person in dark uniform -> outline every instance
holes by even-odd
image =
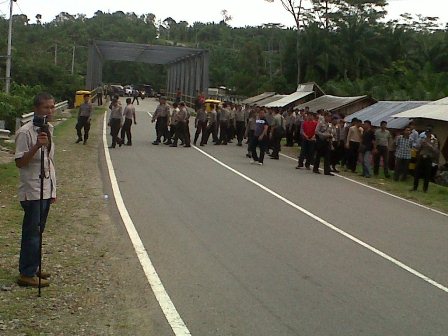
[[[211,111],[207,113],[208,126],[207,126],[205,139],[201,139],[201,146],[207,144],[210,134],[212,134],[213,142],[218,144],[219,140],[217,134],[217,115],[216,108],[214,104],[211,104]]]
[[[83,144],[85,145],[88,139],[91,122],[91,117],[93,109],[92,105],[90,102],[90,95],[86,93],[83,97],[85,102],[80,105],[78,113],[78,120],[76,126],[77,134],[78,138],[76,143],[82,142],[84,140]],[[84,137],[83,139],[82,133],[82,129],[84,129]]]
[[[194,145],[196,145],[198,139],[200,134],[202,133],[201,142],[200,142],[202,145],[205,139],[205,135],[207,127],[207,116],[205,111],[203,107],[201,107],[197,110],[196,114],[195,123],[196,130],[194,138]]]
[[[120,137],[119,139],[118,134],[122,124],[122,107],[118,100],[119,99],[113,98],[111,105],[111,110],[110,114],[109,123],[108,123],[111,129],[110,134],[112,137],[112,143],[110,147],[108,148],[115,148],[117,143],[121,148],[123,141]]]
[[[103,98],[102,100],[103,96],[104,90],[102,85],[101,84],[99,85],[98,86],[96,90],[97,100],[98,107],[99,106],[103,105]]]
[[[180,139],[184,139],[185,143],[184,147],[190,147],[190,144],[189,137],[187,137],[187,116],[188,112],[184,103],[182,102],[181,102],[177,111],[173,118],[175,118],[176,124],[174,137],[173,142],[170,146],[171,147],[177,147],[178,140]]]
[[[227,140],[228,134],[229,111],[227,103],[224,103],[222,108],[219,113],[219,125],[220,129],[219,134],[219,142],[215,144],[218,144],[227,145],[228,139]]]
[[[325,112],[324,116],[324,120],[319,121],[315,131],[316,139],[316,154],[313,168],[313,172],[320,175],[319,169],[320,161],[323,156],[324,162],[324,174],[330,176],[335,176],[331,171],[330,164],[330,153],[331,149],[332,137],[331,112]]]
[[[424,193],[428,192],[429,182],[431,178],[432,170],[432,164],[438,156],[439,152],[438,140],[432,133],[432,128],[428,127],[425,132],[421,133],[419,137],[416,147],[418,151],[416,168],[414,174],[414,183],[412,191],[417,191],[420,179],[424,178],[423,189]]]
[[[132,93],[133,93],[133,96],[132,105],[136,100],[137,104],[138,105],[139,105],[139,101],[138,99],[140,95],[140,94],[139,90],[135,89],[134,89]]]
[[[156,140],[151,144],[155,145],[159,145],[163,136],[164,140],[168,141],[168,120],[170,113],[170,109],[166,102],[166,97],[162,96],[159,100],[159,104],[152,118],[152,122],[156,122],[156,132],[157,136]]]
[[[136,120],[135,108],[131,102],[131,98],[127,98],[126,101],[127,104],[123,112],[124,119],[124,123],[122,128],[121,131],[121,138],[124,142],[125,136],[127,137],[127,141],[126,145],[131,146],[132,144],[132,137],[131,130],[132,122],[133,120],[135,125],[136,123],[137,125]]]
[[[254,163],[259,165],[263,165],[264,158],[267,146],[268,146],[268,131],[269,127],[268,122],[265,117],[265,112],[264,108],[259,109],[258,117],[255,123],[255,128],[254,135],[252,140],[253,142],[251,146],[252,152],[252,159],[251,163]],[[260,155],[257,155],[257,147],[261,148],[260,149]]]
[[[241,105],[237,105],[235,113],[235,123],[237,142],[237,146],[242,146],[242,144],[245,132],[246,120],[246,110],[243,110]]]

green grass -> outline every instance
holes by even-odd
[[[361,171],[360,165],[358,165],[356,173],[341,171],[340,175],[345,176],[368,185],[420,204],[448,213],[448,187],[438,185],[434,183],[430,183],[428,192],[426,193],[422,192],[423,181],[421,179],[419,186],[419,191],[415,192],[411,191],[413,184],[413,177],[409,175],[407,181],[395,181],[391,178],[385,178],[382,169],[380,169],[380,174],[371,178],[365,178],[359,175]],[[282,146],[282,152],[286,155],[296,158],[300,148],[298,147],[286,147]],[[391,171],[389,175],[393,176],[393,171]]]

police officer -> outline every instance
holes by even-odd
[[[93,109],[92,105],[90,102],[90,95],[86,93],[83,97],[85,101],[80,105],[78,113],[78,121],[76,125],[77,134],[78,138],[76,143],[83,142],[82,130],[84,127],[84,140],[83,144],[85,145],[89,136],[89,132],[91,123],[91,117]]]
[[[203,144],[205,137],[206,130],[207,126],[207,115],[203,107],[202,106],[197,109],[197,112],[195,120],[195,126],[196,130],[194,138],[194,145],[196,145],[198,139],[200,134],[202,133],[201,142],[201,144]]]
[[[224,103],[222,108],[219,113],[219,126],[220,128],[219,139],[218,143],[215,144],[219,145],[221,144],[223,145],[227,145],[228,139],[228,129],[229,115],[229,111],[227,103]]]
[[[157,138],[152,144],[155,145],[159,145],[161,141],[161,137],[163,136],[165,141],[168,141],[168,120],[170,112],[170,108],[166,103],[166,97],[162,96],[159,100],[159,104],[152,118],[152,122],[156,122],[155,126]]]
[[[205,139],[202,139],[201,144],[201,146],[207,144],[210,134],[212,134],[213,141],[215,144],[220,142],[219,141],[217,134],[217,113],[216,108],[214,104],[211,104],[211,111],[207,113],[208,126],[207,126]]]
[[[237,146],[242,146],[242,142],[244,137],[245,132],[246,116],[246,111],[242,109],[242,105],[237,105],[235,113],[235,122],[236,130],[237,142]]]

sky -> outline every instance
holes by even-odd
[[[266,23],[280,23],[288,27],[294,26],[292,15],[286,12],[279,0],[270,3],[264,0],[92,0],[18,0],[14,4],[14,14],[26,14],[32,23],[34,23],[36,14],[41,14],[44,22],[52,21],[56,15],[63,11],[72,14],[84,13],[90,18],[98,10],[111,13],[117,11],[134,12],[138,15],[149,13],[155,14],[158,21],[170,17],[177,21],[185,20],[191,24],[196,21],[203,22],[218,22],[222,20],[221,11],[225,9],[233,17],[229,23],[231,26],[238,27],[249,25],[256,26]],[[389,0],[388,11],[388,19],[395,19],[405,12],[427,16],[439,16],[442,23],[448,22],[448,0]],[[0,0],[0,14],[9,17],[9,0]]]

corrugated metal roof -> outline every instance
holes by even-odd
[[[275,92],[265,92],[256,96],[250,97],[242,101],[242,104],[247,104],[251,105],[266,98],[270,97],[275,95]]]
[[[313,91],[317,93],[315,94],[320,97],[320,96],[325,95],[325,93],[321,87],[316,83],[314,82],[306,82],[308,83],[303,83],[299,84],[296,91],[305,92],[309,92]]]
[[[354,113],[346,117],[345,120],[349,122],[354,118],[360,119],[361,121],[370,120],[373,126],[378,127],[383,120],[388,123],[388,128],[399,129],[403,129],[409,124],[410,120],[407,118],[394,118],[395,114],[413,109],[424,105],[429,102],[415,101],[381,101],[364,109]]]
[[[268,104],[274,102],[283,98],[287,96],[285,95],[273,95],[275,96],[268,97],[262,100],[256,102],[255,105],[257,106],[264,107]]]
[[[283,107],[288,105],[298,100],[308,96],[311,95],[315,95],[314,91],[310,91],[312,92],[295,92],[289,95],[287,95],[280,99],[265,105],[267,107]]]
[[[131,61],[156,64],[168,64],[179,60],[185,58],[196,56],[206,52],[205,50],[201,49],[167,46],[143,44],[121,42],[109,41],[103,41],[95,40],[94,45],[97,49],[97,50],[104,60],[108,60]]]
[[[330,111],[337,109],[355,102],[360,100],[368,98],[368,96],[344,97],[340,97],[329,95],[324,95],[309,102],[296,106],[295,109],[302,109],[308,106],[311,112],[316,112],[321,109],[332,112]]]
[[[435,120],[448,121],[448,97],[441,99],[413,109],[411,110],[400,113],[394,115],[394,117],[399,118],[411,118],[409,119],[422,118],[431,119]]]

